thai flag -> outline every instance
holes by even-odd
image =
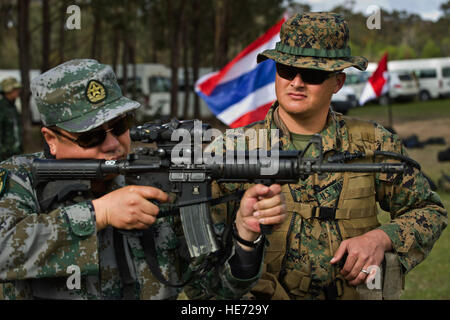
[[[284,16],[277,24],[272,27],[263,35],[249,45],[230,62],[223,68],[219,71],[208,74],[202,77],[196,82],[195,91],[207,104],[216,117],[232,128],[243,126],[263,119],[275,99],[275,78],[276,70],[274,61],[269,59],[257,64],[257,54],[267,49],[273,49],[275,45],[280,39],[279,35],[282,24],[287,20]]]

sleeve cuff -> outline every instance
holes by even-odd
[[[249,275],[243,275],[238,272],[238,274],[236,274],[235,270],[231,270],[234,269],[232,259],[236,257],[236,248],[237,246],[234,242],[233,247],[233,252],[230,258],[228,259],[227,264],[228,265],[227,270],[228,278],[235,286],[244,288],[253,285],[261,276],[263,268],[264,255],[265,251],[265,245],[260,245],[254,250],[252,254],[256,251],[260,251],[257,255],[257,260],[254,265],[256,274],[252,275],[248,274]]]
[[[389,223],[381,226],[378,228],[386,233],[390,239],[392,243],[392,247],[393,251],[397,253],[400,261],[407,273],[413,266],[407,257],[414,243],[414,235],[410,234],[405,234],[403,230],[397,225],[393,223]]]
[[[405,234],[401,228],[398,225],[391,223],[380,226],[379,229],[386,233],[392,242],[392,246],[394,250],[400,253],[405,253],[409,252],[412,245],[414,241],[414,236],[411,234]]]
[[[235,244],[235,254],[231,258],[229,262],[233,276],[240,279],[250,279],[257,275],[260,268],[262,262],[263,248],[264,247],[262,243],[259,243],[257,247],[249,251],[242,249],[239,245]]]

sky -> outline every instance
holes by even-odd
[[[395,9],[399,11],[406,10],[407,12],[419,14],[424,20],[430,20],[435,21],[439,19],[441,12],[439,8],[442,3],[446,3],[448,0],[356,0],[355,3],[354,11],[369,15],[366,11],[369,6],[376,5],[389,12]],[[336,6],[341,5],[347,1],[344,0],[297,0],[296,2],[309,4],[313,11],[327,11]]]

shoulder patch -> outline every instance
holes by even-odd
[[[0,168],[0,196],[2,195],[6,185],[6,180],[8,175],[8,171],[6,169],[2,168]]]

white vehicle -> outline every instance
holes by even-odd
[[[136,64],[136,85],[137,99],[142,105],[137,111],[137,116],[139,122],[145,117],[160,117],[167,118],[170,114],[171,69],[161,64]],[[184,90],[180,89],[178,95],[178,118],[181,119],[188,117],[193,117],[193,104],[196,93],[191,89],[190,97],[189,101],[191,106],[186,115],[182,114],[182,107],[184,103]],[[127,95],[131,97],[133,84],[133,66],[128,64],[127,75],[128,80],[127,83]],[[213,115],[205,103],[200,98],[200,116],[205,118]],[[123,83],[122,76],[123,71],[121,65],[118,65],[116,71],[119,84]],[[184,81],[182,77],[183,73],[181,69],[179,72],[179,83],[181,88]]]
[[[389,94],[389,98],[393,99],[414,98],[416,89],[418,91],[417,96],[422,100],[426,100],[450,96],[450,57],[445,58],[415,59],[388,61],[388,70],[390,78],[389,83],[390,87]],[[368,79],[372,73],[376,70],[378,63],[373,62],[368,64],[366,71],[360,71],[354,68],[350,68],[347,72],[347,84],[354,88],[358,99],[365,84],[364,79]]]
[[[155,116],[170,113],[170,70],[162,64],[136,64],[136,87],[137,99],[142,105],[137,114],[138,120],[145,116]],[[128,64],[127,75],[127,88],[128,86],[127,94],[131,99],[133,84],[133,66]],[[117,65],[116,74],[119,84],[122,85],[123,81],[123,69],[121,65]]]
[[[356,99],[355,90],[351,87],[347,85],[345,85],[335,94],[333,94],[331,101],[331,105],[333,110],[341,113],[345,115],[348,111],[349,109],[354,108],[358,106],[358,100]]]
[[[355,94],[358,101],[366,85],[368,79],[371,75],[371,72],[365,71],[361,71],[353,67],[351,67],[344,70],[345,74],[346,72],[346,77],[345,86],[351,87],[354,91]]]
[[[15,69],[2,69],[4,70],[0,70],[0,81],[1,81],[5,78],[9,77],[13,77],[16,78],[20,83],[21,81],[21,75],[20,70]],[[36,105],[35,101],[31,96],[30,98],[30,110],[31,120],[33,124],[39,124],[41,120],[39,112]],[[36,70],[32,69],[34,70],[30,70],[29,77],[30,81],[41,73],[40,70]],[[21,111],[21,103],[20,98],[18,98],[15,103],[17,108],[20,113]]]
[[[407,100],[415,100],[419,93],[420,92],[418,79],[416,78],[415,74],[409,71],[389,71],[389,86],[390,84],[389,97],[390,99]]]
[[[413,72],[417,78],[419,83],[419,96],[420,100],[427,100],[433,98],[445,97],[450,96],[450,57],[445,57],[441,58],[420,59],[398,60],[388,61],[388,68],[389,72],[395,71],[396,72]],[[371,71],[375,71],[376,65],[375,66]]]

